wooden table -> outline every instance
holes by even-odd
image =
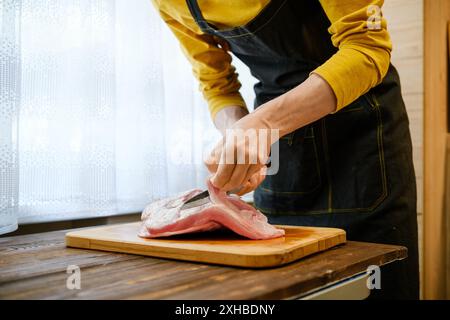
[[[371,265],[382,265],[406,258],[408,250],[404,247],[356,242],[351,242],[322,253],[314,255],[280,268],[257,270],[208,265],[105,252],[65,248],[64,236],[67,231],[53,232],[12,237],[0,238],[0,299],[290,299],[297,298],[361,274]],[[66,269],[71,265],[79,266],[81,273],[81,290],[67,290],[66,282],[69,276]]]

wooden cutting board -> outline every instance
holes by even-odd
[[[70,232],[66,234],[66,245],[69,247],[126,253],[156,257],[207,263],[254,268],[273,267],[280,266],[346,242],[346,234],[344,230],[328,228],[281,226],[277,226],[286,230],[286,237],[268,240],[249,240],[228,231],[193,234],[160,239],[143,239],[137,236],[141,222],[132,223],[99,227]]]

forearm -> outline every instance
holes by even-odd
[[[322,118],[336,110],[336,98],[332,89],[326,81],[316,74],[312,74],[305,82],[288,92],[272,100],[258,108],[254,113],[264,124],[265,127],[280,130],[280,137],[281,137]]]

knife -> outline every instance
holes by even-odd
[[[191,209],[192,208],[200,206],[206,204],[210,202],[210,199],[208,190],[206,190],[195,196],[187,201],[182,205],[181,210]]]
[[[210,191],[206,190],[204,191],[185,202],[182,206],[181,209],[182,210],[190,209],[196,207],[201,206],[210,202],[210,197],[209,192]],[[227,192],[228,195],[233,194],[237,194],[242,188],[242,187]]]

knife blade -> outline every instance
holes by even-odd
[[[208,190],[206,190],[195,196],[187,201],[182,205],[181,210],[184,210],[189,209],[203,205],[208,203],[209,202],[210,202],[209,194]]]
[[[210,198],[209,191],[205,190],[187,201],[182,205],[181,210],[191,209],[192,208],[201,206],[210,202]],[[242,187],[235,189],[228,192],[227,193],[228,195],[233,194],[237,194],[241,189],[242,191]]]

